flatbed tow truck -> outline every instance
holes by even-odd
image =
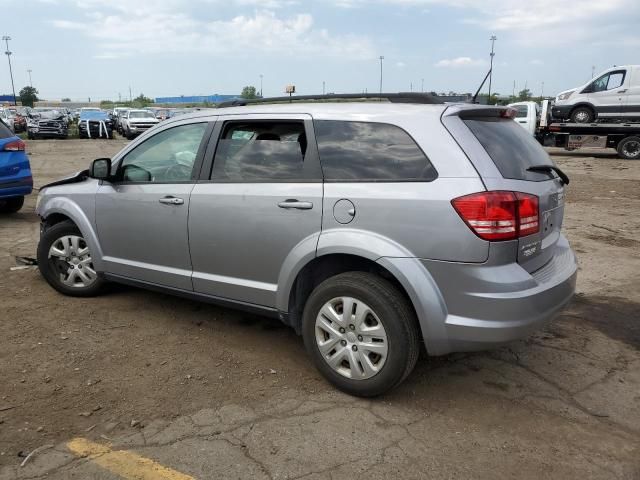
[[[640,123],[636,122],[605,123],[601,122],[587,124],[579,123],[555,123],[550,115],[550,106],[548,100],[543,100],[539,121],[535,130],[535,137],[543,146],[554,146],[564,148],[568,150],[576,150],[582,148],[612,148],[616,150],[620,158],[632,160],[640,160]]]

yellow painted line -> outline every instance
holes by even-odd
[[[141,456],[132,452],[123,450],[115,451],[111,450],[110,446],[101,444],[95,443],[83,438],[77,438],[67,442],[67,448],[77,456],[89,458],[94,463],[105,469],[126,479],[137,480],[195,480],[194,477],[184,474],[162,465],[150,459]]]

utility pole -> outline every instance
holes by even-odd
[[[2,39],[6,44],[6,49],[5,54],[7,55],[9,66],[11,81],[14,100],[14,106],[17,105],[17,98],[16,98],[14,82],[12,72],[12,67],[10,59],[10,57],[12,53],[9,49],[8,41],[11,40],[11,37],[6,35],[2,37]]]
[[[322,94],[325,95],[326,93],[326,85],[324,80],[322,83]]]
[[[593,66],[592,67],[591,78],[592,80],[595,76],[595,68],[597,67]]]
[[[383,64],[384,56],[381,55],[379,58],[380,62],[380,84],[379,93],[382,94],[383,86]]]
[[[263,97],[263,74],[261,74],[259,75],[260,79],[260,97]]]
[[[514,79],[513,84],[512,97],[516,98],[515,97],[516,83],[516,82]]]
[[[421,79],[421,92],[424,93],[424,79],[425,78]]]
[[[29,77],[29,82],[31,87],[33,87],[32,82],[32,75],[31,77],[32,70],[30,69],[27,70]]]
[[[413,82],[410,82],[410,92],[413,92]]]
[[[494,34],[490,37],[491,43],[490,64],[489,85],[489,91],[488,96],[490,100],[491,94],[492,82],[492,78],[493,62],[495,54],[494,51],[494,45],[497,38]]]
[[[132,95],[131,86],[129,86],[129,92],[130,102],[132,102]]]
[[[542,81],[541,88],[541,92],[540,97],[542,98],[544,95],[544,81]]]

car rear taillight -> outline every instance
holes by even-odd
[[[3,150],[6,151],[25,151],[25,142],[19,139],[8,143],[4,145]]]
[[[492,241],[498,241],[511,240],[538,232],[539,228],[539,204],[537,196],[519,192],[501,191],[489,191],[464,196],[452,200],[452,205],[460,216],[476,235],[485,240]]]

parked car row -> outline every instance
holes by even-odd
[[[132,139],[150,128],[156,124],[177,116],[199,110],[198,108],[181,109],[159,108],[150,108],[132,109],[124,107],[116,107],[109,113],[114,124],[117,132],[128,139]]]

